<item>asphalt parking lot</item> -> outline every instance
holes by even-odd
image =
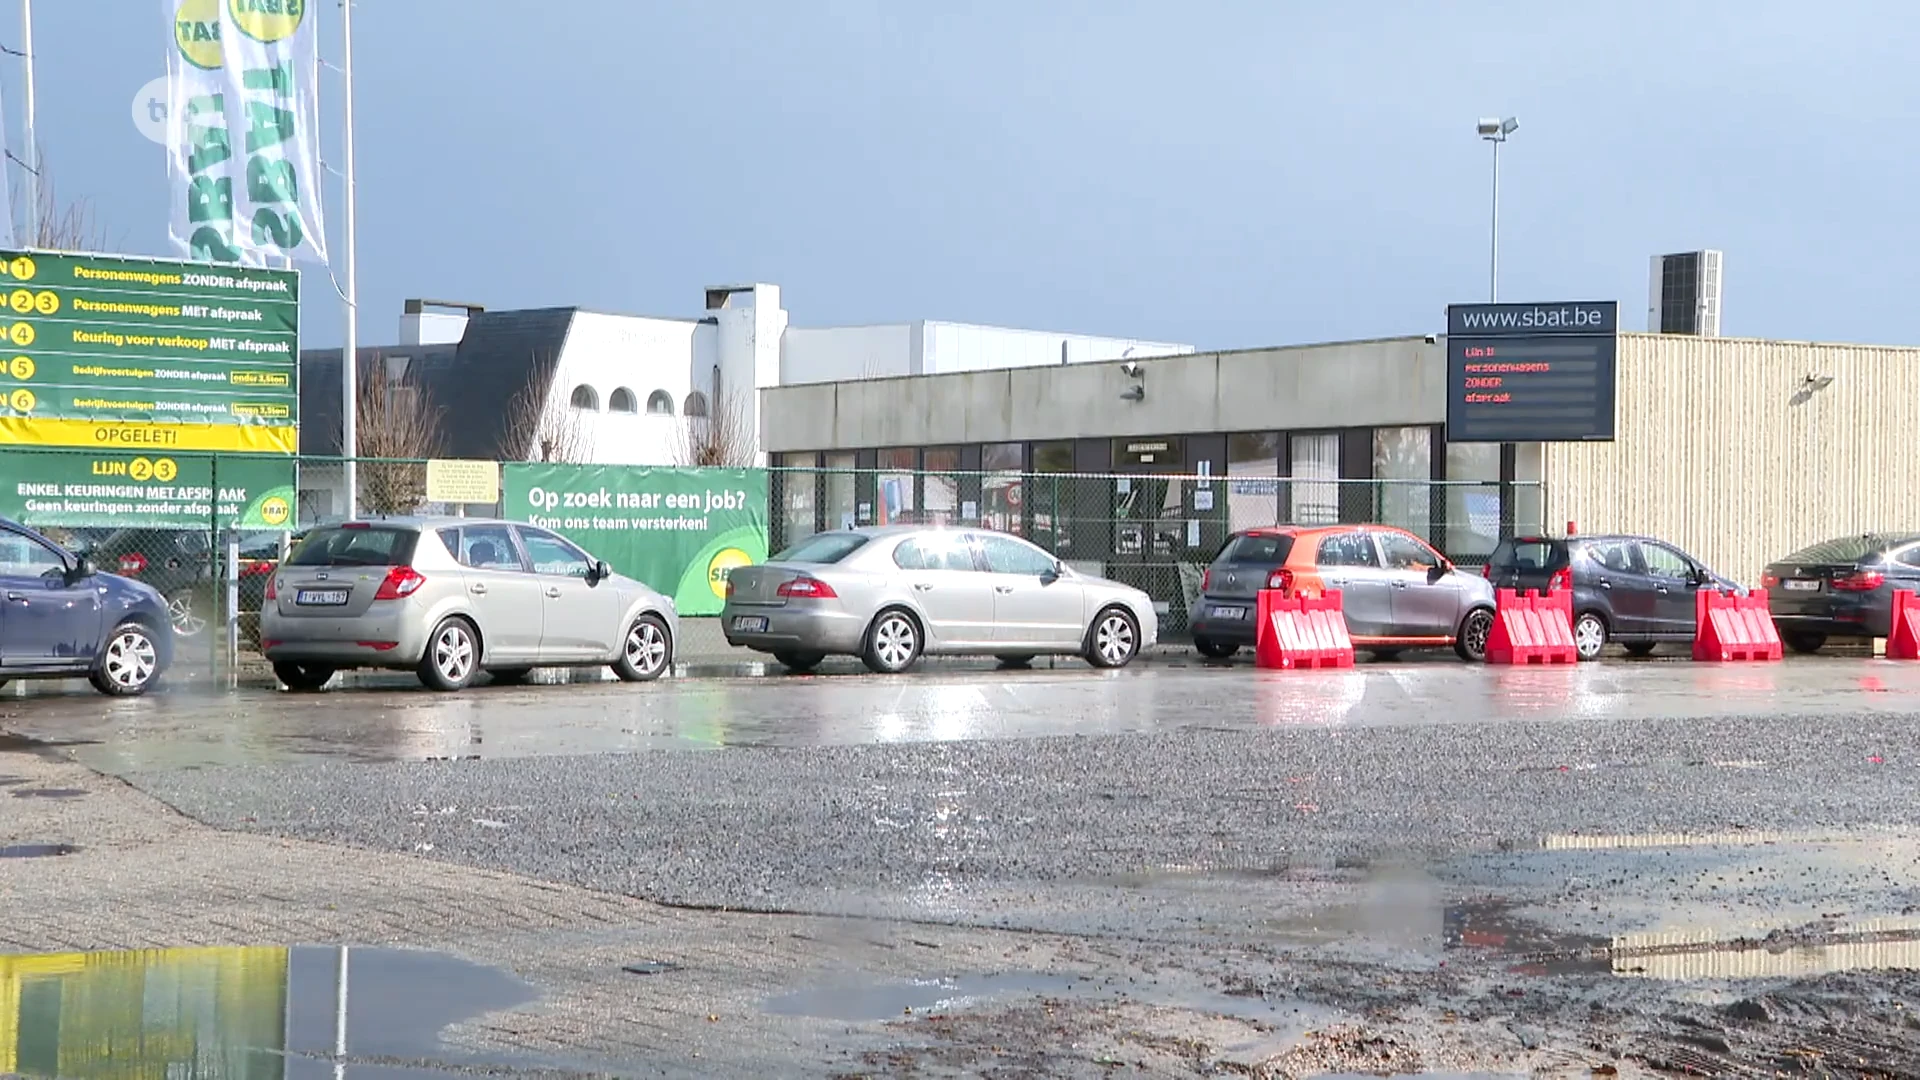
[[[1737,1073],[1800,1047],[1849,1052],[1895,1076],[1914,1055],[1903,1017],[1920,999],[1920,807],[1910,796],[1920,769],[1920,665],[1856,656],[1797,657],[1775,664],[1699,664],[1677,657],[1507,669],[1426,656],[1335,671],[1269,672],[1173,654],[1110,673],[1070,661],[1023,671],[944,663],[892,678],[841,665],[809,677],[718,667],[641,686],[598,681],[429,693],[401,675],[299,696],[252,685],[228,692],[189,683],[138,701],[57,692],[0,698],[1,746],[116,776],[175,819],[209,830],[205,859],[258,840],[279,859],[386,858],[422,880],[462,874],[650,905],[656,928],[673,912],[723,912],[705,932],[760,944],[750,993],[709,953],[652,931],[578,925],[509,946],[476,937],[476,919],[541,919],[560,899],[461,907],[450,928],[423,929],[398,892],[338,892],[338,925],[300,940],[389,941],[442,949],[529,979],[531,1003],[490,1024],[488,1062],[509,1064],[535,1028],[559,1061],[611,1068],[630,1003],[693,1000],[723,1022],[735,1065],[771,1075],[884,1075],[956,1060],[1017,1075],[1107,1075],[1147,1031],[1178,1051],[1144,1075],[1210,1075],[1231,1062],[1256,1075],[1467,1069],[1510,1073],[1607,1065]],[[7,788],[38,814],[7,839],[78,847],[46,888],[108,896],[127,876],[125,847],[91,833],[110,788],[48,778]],[[558,960],[586,947],[662,962],[680,981],[615,984],[600,1006],[570,1005],[596,983]],[[722,1052],[710,1036],[648,1027],[661,1061]],[[116,922],[151,901],[126,896],[97,916],[113,942],[146,940]],[[296,889],[261,880],[234,903],[269,912]],[[880,936],[884,959],[847,944]],[[831,956],[786,957],[812,941]]]

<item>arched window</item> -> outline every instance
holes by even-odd
[[[633,391],[625,387],[619,387],[614,390],[609,398],[609,412],[631,414],[637,412],[637,403],[636,396]]]
[[[672,415],[675,410],[671,396],[665,390],[656,390],[650,394],[647,403],[646,413],[657,415]]]
[[[683,404],[683,411],[686,416],[692,418],[706,418],[708,414],[708,405],[706,396],[698,391],[692,391],[686,397]]]
[[[588,385],[582,384],[575,387],[571,395],[571,406],[575,409],[585,411],[599,411],[599,401],[597,393]]]

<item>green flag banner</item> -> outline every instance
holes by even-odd
[[[768,543],[768,482],[766,470],[509,463],[503,469],[503,506],[506,517],[554,530],[610,564],[617,572],[641,581],[673,599],[682,615],[716,615],[724,604],[726,576],[736,566],[765,562]]]
[[[296,497],[295,462],[290,458],[184,455],[10,449],[0,456],[0,515],[30,526],[184,529],[226,528],[289,529]]]

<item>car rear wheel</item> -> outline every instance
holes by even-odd
[[[1476,608],[1463,619],[1456,636],[1455,651],[1460,658],[1469,662],[1485,662],[1494,616],[1493,611],[1485,608]]]
[[[1782,641],[1789,649],[1797,654],[1809,655],[1817,653],[1826,643],[1827,635],[1818,632],[1794,631],[1781,634]]]
[[[480,644],[474,626],[458,616],[445,619],[435,627],[419,666],[417,674],[423,684],[432,689],[442,691],[458,691],[470,685],[478,671]]]
[[[336,673],[336,668],[327,665],[281,661],[273,663],[274,676],[291,692],[314,692],[323,689]]]
[[[862,658],[868,668],[875,673],[892,674],[907,670],[918,658],[922,648],[919,626],[905,611],[895,609],[880,613],[870,628]]]
[[[1609,640],[1609,629],[1603,617],[1594,612],[1583,612],[1574,621],[1572,630],[1577,659],[1584,662],[1597,660]]]
[[[137,696],[147,691],[158,677],[158,651],[148,627],[136,622],[127,622],[116,627],[106,641],[99,664],[90,675],[90,682],[100,692],[109,696],[124,697]]]
[[[492,683],[496,685],[517,685],[524,684],[530,676],[533,669],[529,667],[489,668],[488,674]]]
[[[1652,642],[1633,642],[1622,647],[1631,656],[1641,658],[1650,656],[1655,650],[1656,644]]]
[[[626,682],[646,682],[658,679],[671,665],[671,644],[665,623],[656,616],[648,614],[637,617],[629,628],[623,642],[622,653],[612,666],[616,675]]]
[[[825,654],[816,652],[794,651],[780,651],[773,654],[776,661],[790,671],[800,673],[812,671],[825,659]]]
[[[1239,647],[1235,644],[1218,642],[1207,639],[1196,639],[1194,644],[1197,652],[1207,658],[1223,660],[1231,657],[1237,653]]]
[[[177,637],[194,638],[205,632],[208,624],[199,590],[191,586],[183,586],[168,594],[165,598],[170,622]]]
[[[1128,664],[1137,653],[1139,646],[1139,629],[1132,616],[1119,608],[1107,608],[1097,616],[1089,636],[1087,658],[1094,666],[1102,668],[1120,668]]]

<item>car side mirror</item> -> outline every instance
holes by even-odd
[[[601,581],[608,579],[612,576],[612,571],[609,565],[603,560],[596,560],[589,568],[587,581],[590,586],[596,585]]]
[[[84,555],[76,556],[75,565],[65,573],[66,580],[69,585],[93,576],[97,572],[88,557]]]
[[[1451,565],[1443,562],[1429,569],[1426,576],[1429,583],[1437,583],[1453,570]]]
[[[1043,584],[1050,584],[1058,580],[1064,575],[1065,569],[1062,563],[1056,560],[1049,568],[1040,575],[1040,579]]]

